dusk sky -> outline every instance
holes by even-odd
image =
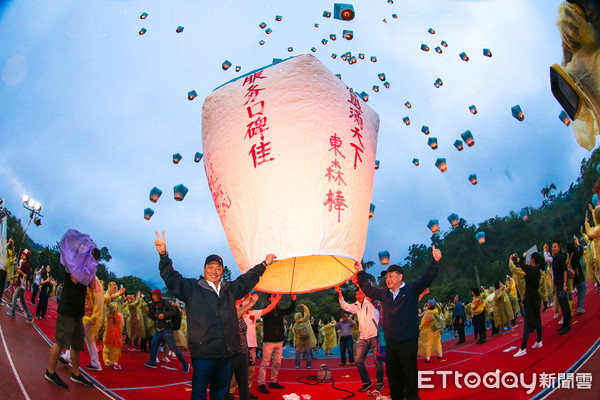
[[[119,276],[132,274],[160,285],[154,230],[165,230],[168,252],[183,276],[198,277],[207,254],[219,253],[235,275],[239,274],[210,194],[203,163],[193,163],[194,152],[202,152],[202,103],[213,89],[248,72],[271,64],[273,59],[311,53],[355,91],[370,93],[368,105],[381,117],[376,155],[382,166],[375,173],[372,201],[376,206],[375,217],[369,224],[364,260],[378,261],[378,251],[389,250],[392,262],[402,263],[411,243],[430,243],[429,219],[437,218],[443,231],[451,229],[445,217],[454,212],[471,224],[542,203],[541,189],[552,182],[562,192],[578,177],[581,160],[591,154],[577,145],[571,127],[566,127],[558,118],[561,108],[550,92],[549,66],[562,60],[561,42],[556,23],[559,0],[422,1],[351,0],[357,15],[350,23],[323,17],[323,10],[333,11],[333,1],[258,0],[209,2],[193,1],[56,1],[50,2],[0,2],[0,195],[14,214],[26,224],[29,214],[21,205],[24,193],[42,203],[43,225],[29,227],[30,238],[43,245],[54,245],[70,227],[89,234],[99,246],[106,246],[113,258],[107,267]],[[457,152],[452,143],[467,129],[475,136],[475,146]],[[183,202],[173,201],[173,186],[183,182],[190,190]],[[347,51],[366,56],[352,66],[338,57]],[[432,151],[421,129],[426,124],[440,146]],[[148,192],[154,185],[164,190],[157,204],[149,203]],[[446,157],[449,171],[442,173],[433,164],[438,157]],[[521,122],[511,116],[511,107],[519,104],[526,118]],[[150,206],[156,211],[150,222],[143,219],[143,209]],[[355,32],[351,42],[342,38],[344,28]],[[384,72],[391,88],[385,89],[377,74]],[[178,165],[172,163],[173,152],[184,156]],[[439,55],[434,50],[443,40],[448,44]],[[227,59],[234,65],[225,72],[220,65]],[[199,94],[192,102],[186,98],[190,89]],[[479,184],[472,186],[467,177],[475,173]],[[258,26],[263,21],[273,32],[268,34]],[[437,77],[444,81],[440,89],[433,86]],[[467,63],[458,56],[463,51],[470,57]],[[483,48],[491,49],[492,57],[483,56]],[[470,114],[469,105],[476,105],[477,115]],[[427,44],[431,50],[422,52],[420,44]],[[411,123],[407,127],[402,119],[409,116]],[[410,162],[419,157],[418,168]]]

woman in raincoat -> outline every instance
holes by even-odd
[[[304,310],[304,315],[299,312],[294,315],[295,322],[293,326],[296,353],[295,356],[295,367],[299,369],[302,356],[304,355],[306,359],[306,365],[310,370],[312,359],[312,350],[316,345],[317,342],[314,333],[310,324],[310,310],[303,304],[299,304]]]
[[[325,349],[325,355],[333,355],[332,350],[337,344],[336,324],[336,320],[335,320],[332,315],[330,323],[323,326],[325,335],[325,338],[323,346]]]
[[[436,307],[437,303],[433,300],[429,300],[426,304],[425,308],[419,329],[420,331],[418,343],[418,354],[426,357],[426,362],[429,363],[432,354],[436,354],[439,359],[443,359],[442,350],[441,333],[444,327],[444,322],[440,314],[440,310]]]

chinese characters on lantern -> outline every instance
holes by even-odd
[[[351,98],[347,101],[350,103],[349,112],[349,118],[351,118],[354,126],[351,130],[352,134],[352,140],[350,144],[354,150],[354,169],[356,170],[358,162],[362,163],[362,159],[361,154],[364,152],[365,148],[362,142],[363,121],[362,117],[363,113],[358,96],[350,89],[348,89]]]
[[[329,152],[332,152],[333,159],[327,169],[325,175],[330,185],[334,186],[334,189],[330,188],[326,196],[324,206],[328,207],[328,212],[336,211],[338,215],[338,224],[341,220],[341,212],[347,207],[345,201],[342,190],[342,183],[345,187],[346,183],[343,178],[343,173],[339,158],[346,159],[341,150],[343,143],[342,139],[334,132],[333,135],[329,137],[330,147]]]
[[[259,87],[260,80],[267,77],[262,75],[264,71],[259,71],[244,78],[242,86],[247,88],[244,96],[246,109],[249,120],[244,138],[244,140],[250,140],[252,144],[248,155],[252,157],[254,168],[266,162],[274,160],[271,154],[271,141],[265,141],[265,133],[269,128],[267,124],[267,117],[265,113],[265,100],[260,100],[261,92],[266,89]]]

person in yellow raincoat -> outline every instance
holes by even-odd
[[[427,364],[430,362],[430,358],[433,354],[437,354],[438,359],[443,359],[442,350],[441,333],[444,327],[444,323],[436,303],[435,300],[429,300],[426,304],[426,308],[419,328],[420,332],[418,342],[418,355],[425,356]]]
[[[510,322],[514,317],[509,297],[506,293],[506,287],[499,281],[497,281],[493,284],[495,289],[493,303],[494,310],[493,317],[495,326],[499,328],[501,333],[505,335],[505,331],[512,331],[510,324]]]
[[[96,341],[104,319],[103,292],[102,285],[96,276],[95,280],[88,286],[87,290],[85,306],[85,314],[83,318],[85,337],[85,341],[87,346],[91,361],[90,365],[86,366],[85,368],[98,371],[102,370],[98,355],[98,351],[96,345]]]
[[[116,370],[121,370],[122,366],[118,363],[123,345],[123,338],[122,333],[124,325],[124,321],[118,309],[118,305],[114,302],[111,302],[108,307],[107,318],[107,323],[104,335],[103,342],[104,347],[103,352],[103,358],[105,365],[111,367]]]
[[[144,352],[148,352],[150,344],[155,332],[155,326],[154,322],[148,315],[148,305],[143,295],[142,296],[139,306],[141,311],[144,328],[145,338],[142,339],[141,343],[141,347]]]
[[[304,310],[304,314],[299,312],[294,315],[295,322],[293,326],[296,353],[295,354],[295,367],[300,368],[301,358],[304,356],[306,360],[306,367],[310,370],[312,359],[312,350],[316,345],[317,342],[314,333],[310,324],[310,310],[303,304],[299,304]]]
[[[138,291],[136,298],[132,295],[127,295],[127,301],[124,306],[128,309],[129,316],[126,321],[126,328],[130,341],[130,346],[131,350],[140,351],[134,348],[135,342],[139,339],[145,338],[146,336],[143,322],[143,318],[141,314],[141,309],[139,308],[141,300],[141,292]]]
[[[173,332],[176,346],[180,348],[187,349],[188,345],[186,333],[183,328],[187,329],[187,323],[185,313],[178,304],[176,306],[181,316],[181,324],[180,329]],[[184,321],[186,322],[184,326]],[[173,355],[174,357],[174,352]]]
[[[332,315],[330,323],[323,326],[325,335],[323,346],[325,349],[325,355],[333,355],[332,350],[337,344],[336,321]]]
[[[588,238],[592,241],[593,253],[596,258],[596,262],[592,263],[591,271],[588,271],[588,276],[585,280],[589,281],[593,278],[596,282],[597,286],[595,293],[598,293],[600,290],[600,283],[598,273],[598,268],[600,253],[600,207],[591,208],[593,207],[590,203],[590,209],[592,210],[592,214],[595,226],[592,228],[589,223],[589,218],[586,210],[585,231]]]
[[[600,289],[600,282],[598,274],[598,265],[597,256],[595,252],[595,248],[591,239],[582,231],[582,237],[586,243],[586,247],[584,253],[584,258],[586,269],[586,275],[585,273],[586,282],[595,283],[596,287],[596,294]]]
[[[517,296],[517,292],[516,285],[515,281],[509,276],[507,276],[506,283],[506,289],[505,293],[507,294],[512,310],[513,317],[510,321],[513,328],[518,326],[516,320],[517,316],[521,309],[519,304],[519,300]]]

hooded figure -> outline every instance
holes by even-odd
[[[118,363],[123,345],[123,338],[122,334],[124,325],[124,322],[117,305],[114,302],[109,304],[107,314],[107,325],[104,334],[103,343],[104,347],[103,352],[103,357],[105,365],[110,367],[111,366],[116,370],[120,370],[121,367]]]

